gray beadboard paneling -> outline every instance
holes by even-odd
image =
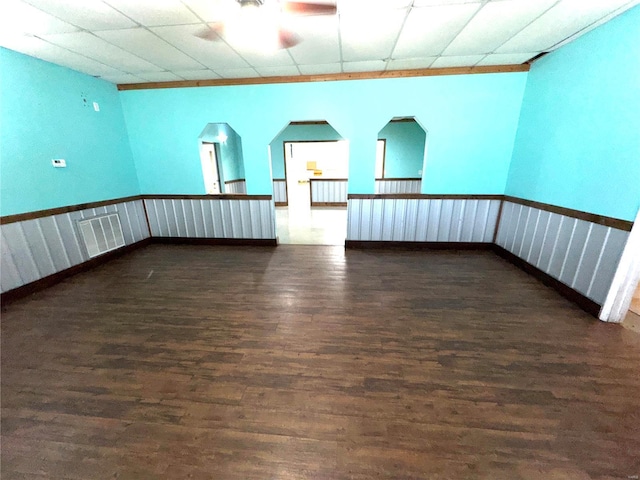
[[[504,202],[500,224],[498,229],[497,244],[599,304],[604,302],[628,236],[628,232],[563,215],[511,202]]]
[[[581,292],[588,292],[592,279],[597,267],[609,229],[602,225],[590,223],[590,232],[588,233],[580,262],[571,286],[575,289]]]
[[[151,236],[156,237],[265,239],[275,238],[275,214],[273,201],[264,199],[257,200],[247,199],[238,200],[232,199],[222,199],[213,197],[209,199],[144,199],[151,228]]]
[[[455,199],[413,199],[377,198],[375,199],[350,199],[348,203],[348,240],[363,241],[428,242],[469,242],[492,243],[501,200]]]
[[[224,193],[229,194],[246,194],[246,183],[245,179],[240,181],[234,181],[227,183],[226,182],[224,187],[225,191]]]
[[[589,289],[585,295],[598,303],[603,304],[612,281],[627,240],[629,232],[609,227],[609,234],[603,246],[600,259],[592,279]]]
[[[421,187],[421,179],[399,179],[395,180],[391,179],[387,179],[383,180],[375,180],[375,194],[397,194],[420,193]]]
[[[119,214],[122,233],[127,246],[150,236],[147,226],[142,199],[128,202],[115,204],[6,224],[0,227],[2,238],[2,275],[1,290],[5,292],[79,264],[89,259],[76,224],[78,220],[91,218],[109,213]],[[101,222],[106,232],[120,227],[109,222]],[[98,241],[108,242],[106,238],[102,238]]]
[[[286,180],[282,179],[274,179],[273,181],[274,203],[288,203],[287,194],[286,184]]]
[[[13,257],[11,250],[4,236],[4,231],[0,231],[0,266],[1,270],[0,281],[0,287],[3,292],[11,290],[20,286],[25,283],[22,279]]]
[[[311,203],[347,203],[347,180],[343,179],[315,181],[311,178],[310,182],[311,186]]]

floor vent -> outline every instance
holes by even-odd
[[[91,258],[118,248],[124,246],[125,244],[119,217],[117,213],[79,221],[78,224],[84,240],[86,248],[90,258]]]

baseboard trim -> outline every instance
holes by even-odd
[[[424,242],[372,241],[345,240],[345,248],[350,249],[383,249],[406,250],[490,250],[493,245],[489,243],[469,242]]]
[[[277,239],[261,239],[239,238],[204,238],[182,237],[154,237],[151,239],[152,243],[169,244],[203,245],[224,245],[247,246],[273,247],[277,246]]]
[[[151,243],[151,239],[147,238],[140,241],[106,253],[79,264],[16,288],[0,294],[0,301],[3,306],[59,283],[68,278],[95,268],[121,256],[148,245]]]
[[[491,244],[493,252],[527,273],[533,276],[544,284],[554,289],[561,295],[576,304],[583,310],[597,318],[600,312],[601,306],[592,300],[546,273],[500,246],[495,244]]]

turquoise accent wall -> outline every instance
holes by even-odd
[[[142,193],[205,193],[197,145],[198,135],[208,123],[227,123],[241,136],[248,194],[272,194],[272,176],[269,146],[290,121],[326,119],[350,144],[349,193],[373,193],[377,134],[394,116],[414,116],[429,132],[429,149],[422,185],[423,193],[455,193],[500,194],[504,192],[527,73],[509,73],[392,79],[148,90],[122,91],[121,96]]]
[[[528,77],[506,192],[510,195],[632,221],[640,206],[640,7],[636,7],[534,63]]]
[[[0,48],[0,215],[8,215],[140,194],[139,188],[126,130],[118,92],[115,85],[65,68],[8,50]],[[51,159],[66,159],[67,168],[53,168]],[[98,102],[101,111],[94,112],[93,102]]]
[[[307,125],[287,125],[269,145],[272,165],[272,174],[274,179],[285,179],[285,162],[283,146],[284,142],[317,140],[315,141],[338,140],[342,140],[341,136],[331,125],[323,124],[311,124]]]
[[[385,178],[420,178],[423,167],[425,149],[426,133],[417,122],[390,122],[379,132],[378,139],[385,139]]]

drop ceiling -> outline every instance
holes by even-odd
[[[119,84],[173,81],[313,75],[417,69],[522,64],[542,53],[556,49],[637,4],[639,0],[337,0],[337,15],[297,17],[290,26],[304,41],[290,49],[265,52],[240,47],[224,41],[208,42],[194,35],[211,23],[219,20],[233,0],[1,0],[0,5],[0,45],[7,48]]]

